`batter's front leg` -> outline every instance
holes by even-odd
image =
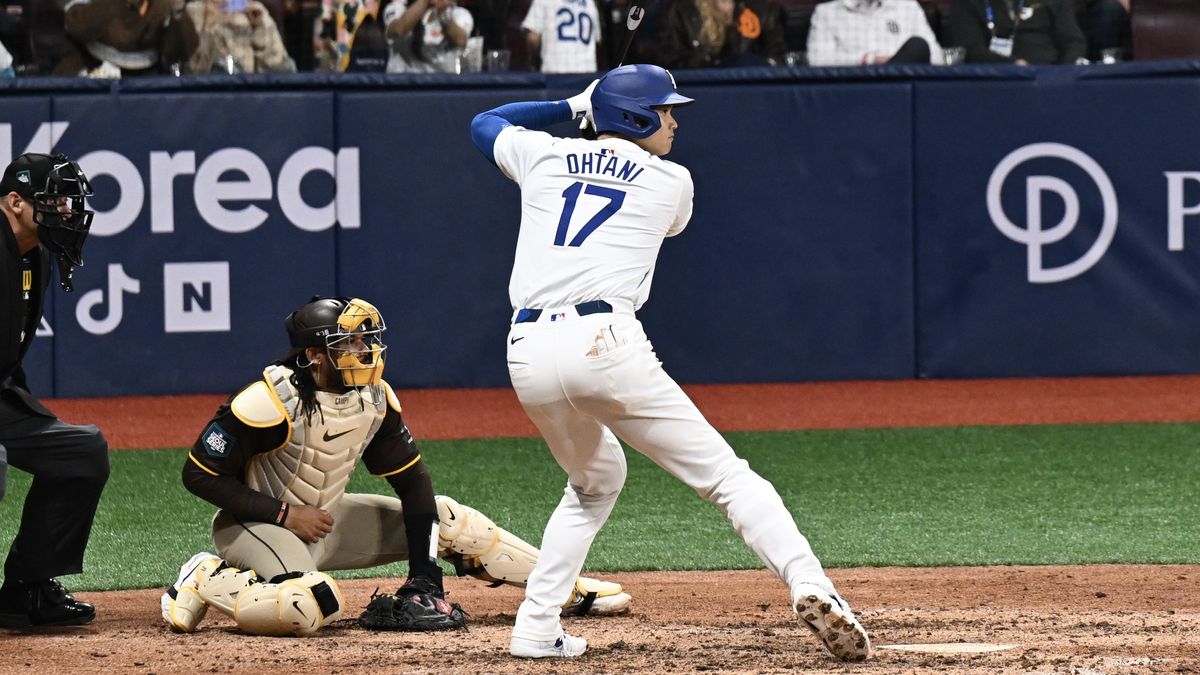
[[[519,609],[513,633],[514,638],[542,641],[555,639],[562,631],[560,620],[561,607],[569,598],[595,537],[608,518],[624,483],[627,470],[624,452],[615,436],[595,419],[578,411],[569,402],[560,401],[543,405],[526,407],[526,412],[542,433],[556,460],[568,475],[568,485],[544,532],[538,559],[528,581],[525,598]]]

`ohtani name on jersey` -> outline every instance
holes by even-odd
[[[643,172],[644,168],[632,161],[618,158],[611,150],[603,149],[599,152],[571,154],[565,156],[568,173],[575,174],[609,175],[619,180],[631,183]]]

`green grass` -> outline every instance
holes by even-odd
[[[728,434],[729,440],[759,473],[773,482],[826,567],[1090,563],[1200,563],[1200,424],[1143,424],[830,431]],[[89,546],[84,575],[66,580],[69,588],[83,590],[163,586],[173,581],[179,565],[197,550],[211,550],[209,523],[213,508],[183,490],[179,477],[184,450],[117,452]],[[637,453],[630,451],[628,484],[610,520],[593,547],[587,568],[594,571],[760,568],[717,509]],[[438,490],[482,511],[501,525],[537,545],[544,523],[558,500],[565,478],[539,439],[422,442]],[[9,494],[0,505],[0,550],[7,551],[30,480],[14,469],[9,475]],[[351,482],[350,491],[391,493],[387,483],[358,471]],[[405,565],[338,574],[344,578],[404,574]]]

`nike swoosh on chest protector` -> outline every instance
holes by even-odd
[[[357,430],[358,427],[354,427],[354,428],[331,435],[327,429],[323,435],[323,441],[328,442]]]

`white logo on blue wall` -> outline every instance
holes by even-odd
[[[1027,280],[1032,283],[1052,283],[1071,279],[1087,271],[1104,256],[1114,237],[1117,228],[1118,208],[1115,190],[1106,172],[1092,157],[1074,147],[1057,143],[1034,143],[1014,150],[996,166],[987,184],[987,208],[994,226],[1009,239],[1024,244],[1027,250]],[[1026,202],[1025,227],[1018,226],[1004,211],[1001,194],[1005,182],[1014,169],[1027,161],[1042,158],[1057,158],[1073,163],[1088,174],[1100,192],[1103,209],[1102,220],[1097,238],[1081,257],[1071,262],[1055,267],[1044,267],[1043,248],[1060,241],[1069,235],[1079,223],[1080,205],[1078,193],[1070,183],[1054,176],[1032,175],[1026,178],[1025,198]],[[1064,207],[1063,218],[1056,224],[1047,228],[1042,221],[1042,201],[1044,193],[1053,193],[1061,199]]]
[[[332,149],[316,146],[297,147],[282,163],[276,176],[262,156],[247,148],[226,147],[198,157],[195,150],[152,151],[137,164],[134,159],[114,150],[93,150],[76,159],[91,180],[110,179],[115,182],[116,203],[106,210],[91,205],[96,214],[89,234],[102,237],[117,235],[131,227],[149,206],[149,230],[155,234],[170,234],[176,230],[175,204],[186,205],[188,195],[195,215],[215,230],[229,234],[243,234],[264,225],[269,215],[264,206],[275,200],[284,219],[301,231],[320,232],[337,226],[344,230],[361,228],[359,149],[355,147]],[[69,127],[69,122],[43,122],[32,136],[24,152],[49,152]],[[301,183],[312,174],[329,176],[333,180],[334,194],[327,204],[311,204],[302,196]],[[11,124],[1,123],[0,128],[0,159],[15,157]]]
[[[228,261],[211,262],[167,263],[163,265],[164,329],[166,333],[195,332],[228,332],[231,326],[230,309],[230,270]]]
[[[82,295],[76,307],[75,315],[80,326],[88,332],[97,335],[108,334],[118,327],[123,317],[123,302],[125,293],[138,294],[141,289],[140,281],[127,275],[120,263],[107,265],[107,292],[103,287],[90,290]],[[96,316],[96,310],[103,307],[106,311],[103,316]]]

